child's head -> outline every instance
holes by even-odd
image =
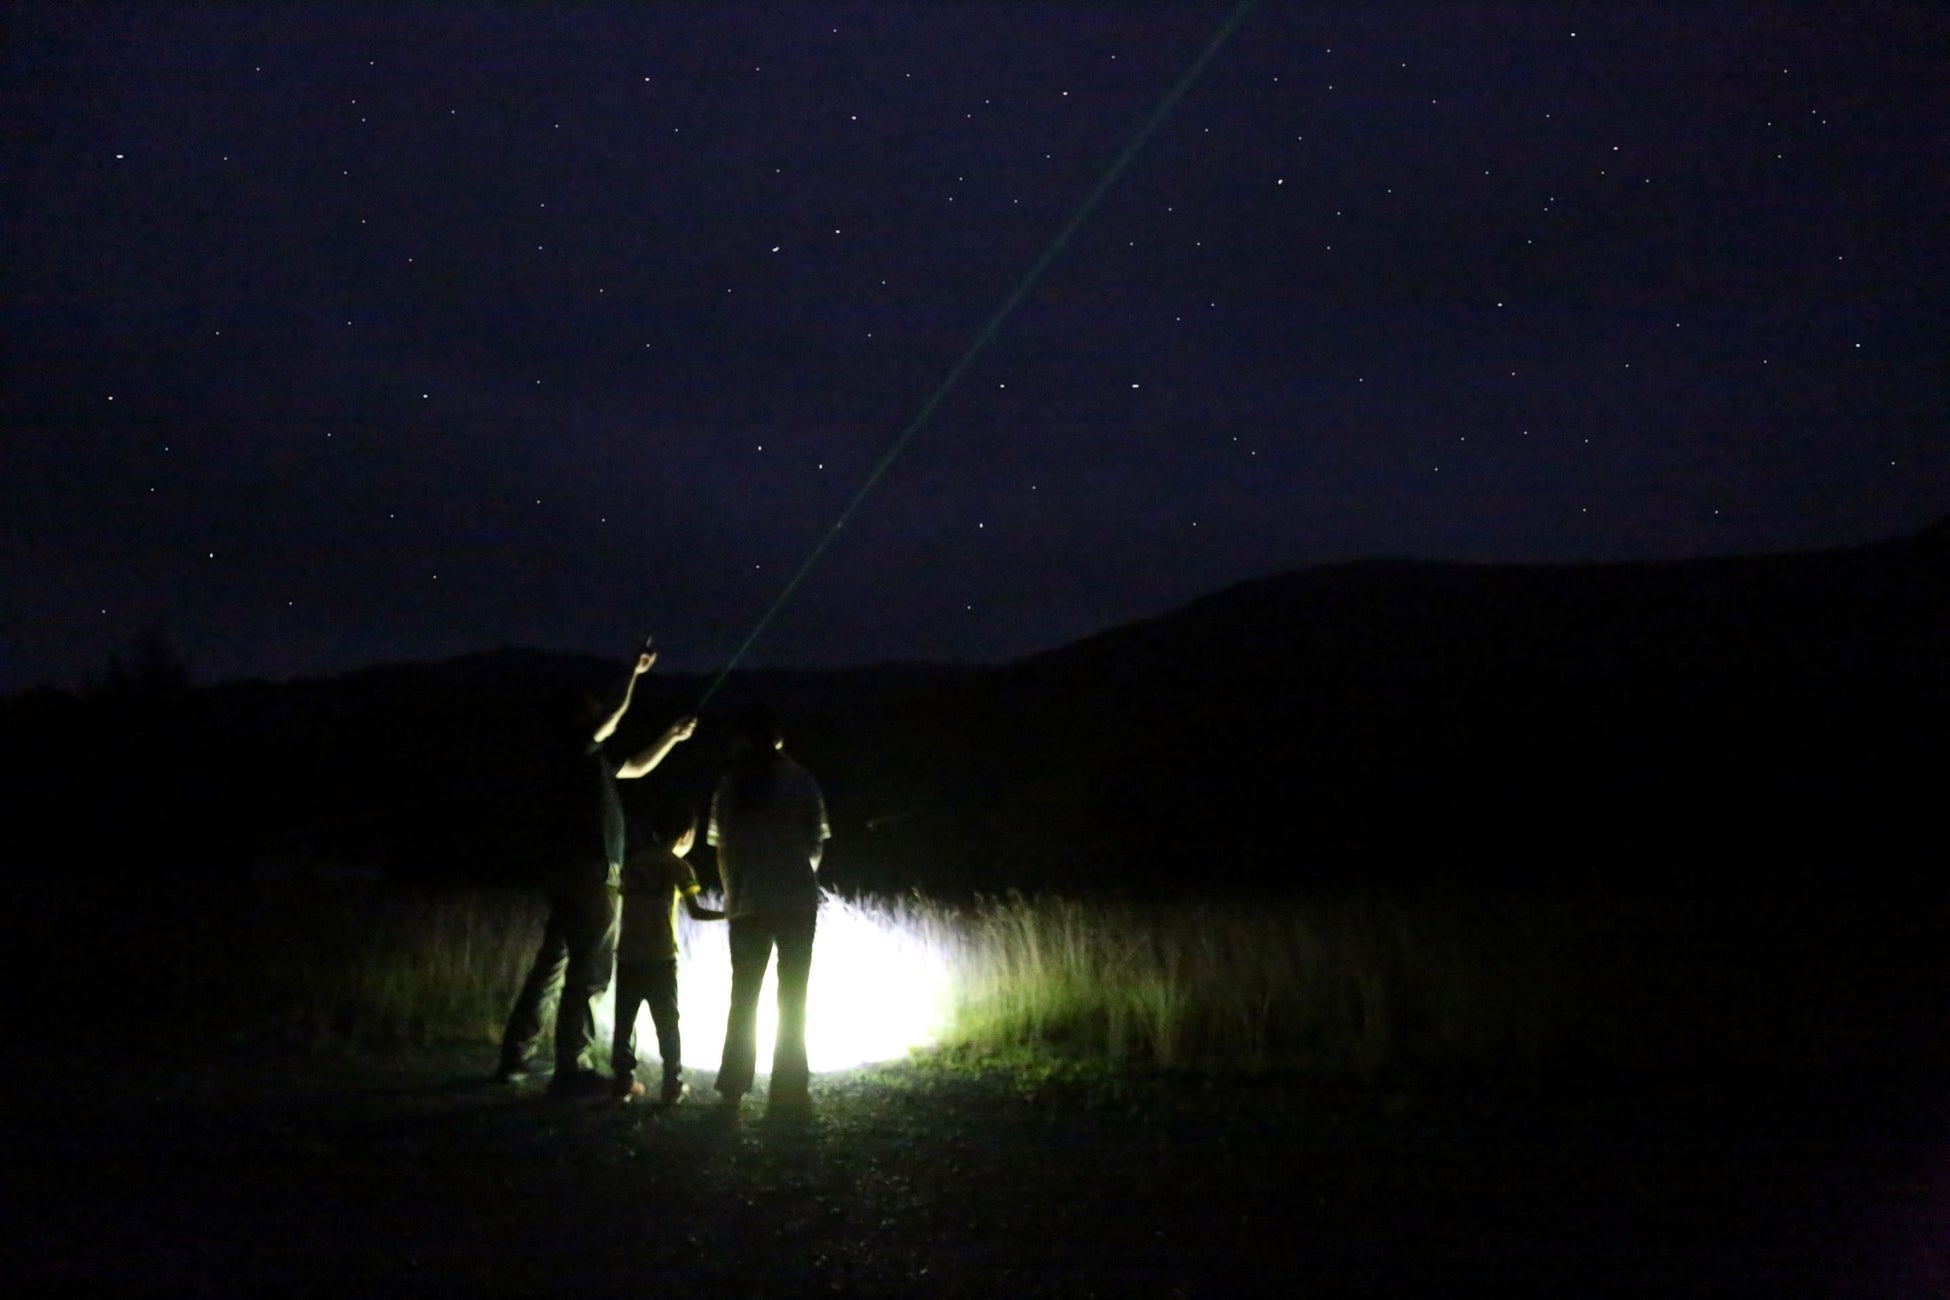
[[[676,796],[664,796],[653,806],[648,822],[650,833],[657,842],[679,856],[687,854],[694,842],[697,821],[695,807],[689,800]]]
[[[753,708],[744,720],[741,729],[741,741],[752,751],[768,754],[781,748],[783,744],[783,733],[777,716],[768,706],[760,705]]]

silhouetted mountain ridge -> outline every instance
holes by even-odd
[[[827,869],[838,883],[877,889],[1275,890],[1318,880],[1745,881],[1785,873],[1902,873],[1920,835],[1933,838],[1950,704],[1950,521],[1885,544],[1807,554],[1604,565],[1500,566],[1375,559],[1242,582],[1173,611],[1000,667],[917,665],[733,674],[714,697],[699,734],[650,779],[626,787],[633,804],[660,789],[705,799],[729,755],[734,716],[760,699],[787,718],[790,745],[827,785],[837,834]],[[89,871],[182,869],[236,873],[271,860],[365,862],[397,878],[525,879],[543,849],[531,807],[543,738],[578,692],[620,686],[623,663],[505,647],[437,663],[380,665],[329,679],[146,689],[138,678],[83,698],[42,691],[0,702],[22,812],[14,860],[38,866],[39,846],[90,828]],[[651,673],[617,743],[631,749],[698,704],[708,679]]]
[[[1942,645],[1941,591],[1950,570],[1950,521],[1910,538],[1866,547],[1802,554],[1583,565],[1492,565],[1404,560],[1363,560],[1242,582],[1159,617],[1116,628],[1025,660],[1020,668],[1032,676],[1115,673],[1170,678],[1234,677],[1243,670],[1264,671],[1304,693],[1328,693],[1350,682],[1451,680],[1466,677],[1573,677],[1666,667],[1723,672],[1765,661],[1843,668],[1895,652],[1908,657]]]
[[[1396,872],[1402,862],[1492,857],[1504,875],[1548,876],[1562,840],[1591,840],[1581,859],[1608,874],[1750,870],[1768,853],[1790,854],[1783,866],[1894,854],[1898,828],[1916,823],[1938,787],[1950,646],[1950,524],[1888,543],[1808,554],[1573,566],[1501,566],[1386,560],[1329,566],[1239,584],[1172,612],[1036,656],[1007,670],[1005,698],[1032,706],[1059,740],[1037,751],[1054,769],[1089,771],[1096,824],[1153,827],[1148,851],[1127,833],[1087,875],[1108,880],[1142,857],[1222,855],[1228,879],[1276,880],[1300,862],[1333,877]],[[1176,813],[1189,800],[1203,815]]]

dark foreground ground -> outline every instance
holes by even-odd
[[[16,1295],[38,1284],[79,1291],[369,1295],[374,1293],[1127,1295],[1453,1295],[1483,1283],[1493,1295],[1950,1296],[1950,1104],[1934,1082],[1560,1080],[1548,1087],[1337,1088],[1293,1080],[1245,1084],[907,1064],[819,1079],[809,1121],[772,1121],[754,1104],[733,1124],[698,1099],[669,1113],[597,1102],[550,1102],[536,1088],[487,1085],[482,1048],[182,1065],[129,1061],[87,1076],[12,1075],[6,1117],[4,1275]]]

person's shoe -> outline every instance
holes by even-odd
[[[621,1103],[628,1104],[644,1096],[646,1091],[645,1086],[631,1075],[622,1075],[613,1080],[611,1087],[612,1095]]]
[[[537,1072],[527,1060],[503,1060],[499,1065],[493,1077],[496,1083],[509,1084],[519,1083],[536,1078]]]
[[[689,1085],[681,1080],[666,1080],[662,1086],[659,1097],[660,1105],[667,1108],[679,1104],[689,1092]]]

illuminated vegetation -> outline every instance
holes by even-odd
[[[1870,969],[1853,956],[1871,938],[1819,899],[1731,916],[1699,905],[1589,897],[1497,902],[1437,891],[1173,905],[1010,897],[954,909],[919,899],[827,899],[813,966],[809,1035],[815,1069],[831,1070],[938,1046],[956,1060],[1045,1060],[1234,1073],[1291,1072],[1350,1078],[1526,1071],[1561,1066],[1633,1069],[1735,1064],[1790,1068],[1867,1058],[1927,977],[1935,912],[1917,912],[1913,934],[1878,920],[1872,936],[1884,959]],[[514,892],[419,891],[310,882],[265,885],[165,927],[143,952],[119,952],[155,974],[141,1026],[171,1041],[494,1041],[541,931],[540,900]],[[717,1060],[728,978],[723,926],[682,922],[680,988],[688,1065],[709,1072]],[[640,1027],[639,1048],[655,1049],[647,1023]]]
[[[245,1039],[323,1043],[338,1041],[488,1041],[496,1038],[538,941],[546,911],[540,898],[518,891],[422,891],[304,882],[267,884],[164,917],[142,932],[143,953],[121,952],[160,977],[139,1029],[172,1041]]]
[[[1403,1063],[1489,1063],[1534,1057],[1545,1033],[1546,999],[1537,949],[1510,943],[1510,920],[1448,902],[1439,907],[1352,897],[1282,905],[1097,906],[1069,900],[1009,900],[987,904],[968,917],[948,1041],[976,1049],[1019,1048],[1158,1065],[1260,1070],[1283,1068],[1371,1071]]]

